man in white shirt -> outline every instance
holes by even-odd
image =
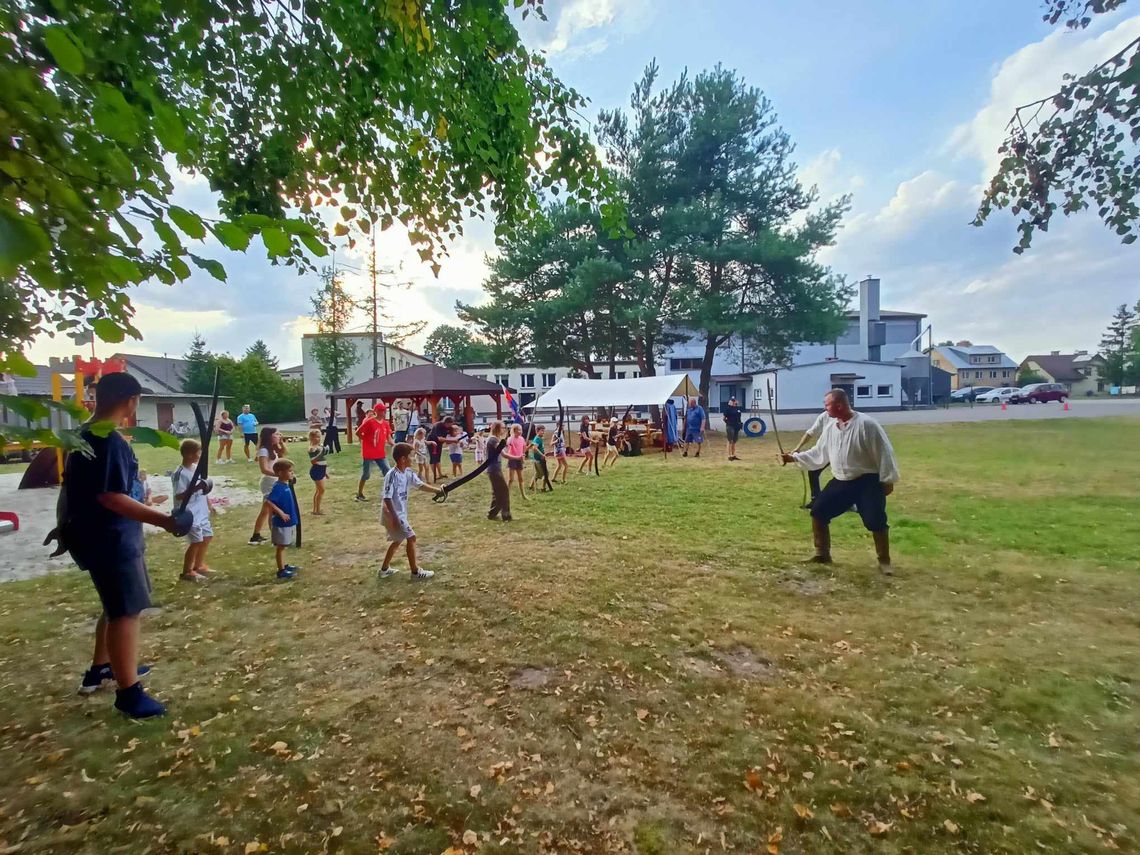
[[[783,463],[793,463],[807,471],[819,470],[830,464],[834,476],[812,504],[811,512],[815,555],[811,560],[816,563],[831,563],[829,522],[854,506],[866,527],[872,534],[880,568],[885,575],[891,575],[886,501],[900,477],[893,449],[882,427],[870,417],[854,411],[844,390],[834,388],[824,397],[825,410],[834,421],[823,430],[819,443],[809,451],[782,454]]]
[[[807,444],[814,441],[818,444],[826,427],[835,420],[824,410],[804,433],[798,445],[792,450],[793,454],[799,451]],[[821,469],[807,471],[807,475],[810,487],[810,500],[803,507],[810,510],[813,501],[819,496],[821,490]]]

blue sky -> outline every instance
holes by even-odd
[[[1010,252],[1016,238],[1012,217],[999,214],[982,230],[969,226],[1012,107],[1053,92],[1065,71],[1083,71],[1140,34],[1140,11],[1127,6],[1080,33],[1045,26],[1037,0],[992,3],[939,0],[802,0],[793,4],[764,0],[696,4],[665,0],[547,0],[549,22],[529,20],[520,25],[528,45],[546,51],[557,74],[592,100],[587,115],[627,104],[631,87],[649,61],[657,59],[665,85],[687,68],[692,74],[721,62],[767,93],[796,144],[802,179],[828,198],[848,191],[855,201],[836,245],[823,256],[836,271],[856,280],[869,273],[881,277],[884,308],[926,312],[936,336],[998,345],[1017,360],[1031,352],[1096,348],[1113,308],[1140,300],[1140,244],[1125,248],[1090,215],[1061,220],[1022,257]],[[285,364],[300,361],[300,334],[308,329],[308,298],[317,280],[272,267],[254,251],[243,257],[216,250],[231,274],[225,286],[199,274],[180,287],[145,285],[134,295],[144,340],[117,348],[136,352],[181,354],[197,328],[215,349],[239,352],[257,335],[267,340]],[[489,225],[473,222],[434,280],[399,234],[385,233],[379,256],[416,284],[392,296],[391,314],[397,319],[425,318],[432,324],[454,321],[454,300],[479,300],[486,253],[494,251]],[[182,180],[178,194],[186,206],[214,213],[212,199],[201,181]],[[64,340],[38,342],[33,357],[71,352]],[[360,253],[343,251],[338,258],[361,265]]]

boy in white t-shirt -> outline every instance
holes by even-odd
[[[404,442],[395,444],[393,450],[394,466],[385,477],[382,495],[383,503],[381,522],[386,531],[389,544],[378,575],[382,578],[388,578],[396,572],[390,567],[390,563],[401,543],[406,543],[406,551],[413,580],[425,580],[435,576],[432,571],[418,567],[415,548],[416,534],[409,524],[407,506],[409,492],[413,487],[436,495],[444,492],[441,488],[426,484],[410,465],[413,449],[410,444]]]
[[[184,581],[199,582],[204,581],[210,572],[205,563],[206,553],[213,534],[209,518],[209,506],[206,494],[212,485],[207,478],[195,485],[185,509],[193,515],[193,524],[187,535],[188,543],[180,579]],[[175,508],[179,507],[190,489],[194,471],[202,453],[200,442],[187,438],[179,445],[183,463],[172,475]]]

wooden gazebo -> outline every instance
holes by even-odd
[[[337,401],[344,400],[346,409],[346,439],[350,444],[354,435],[352,408],[357,401],[371,401],[373,406],[380,400],[388,405],[390,419],[392,403],[401,400],[410,400],[415,411],[419,411],[423,401],[430,404],[433,419],[439,419],[439,401],[446,397],[456,403],[457,411],[463,413],[469,411],[471,398],[477,396],[488,396],[496,401],[498,417],[502,417],[502,388],[497,384],[434,364],[423,364],[410,367],[335,391],[329,395],[335,413]]]

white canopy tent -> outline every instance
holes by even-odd
[[[538,410],[557,409],[559,402],[566,408],[643,406],[660,405],[670,398],[680,396],[686,397],[698,395],[698,390],[687,373],[621,379],[563,378],[526,408]]]

